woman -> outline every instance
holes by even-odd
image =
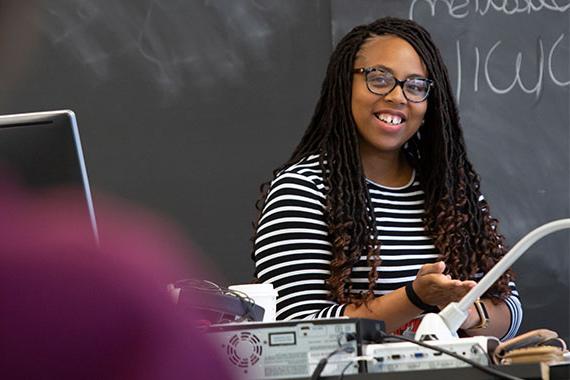
[[[457,111],[445,65],[428,32],[413,21],[390,18],[384,18],[355,28],[342,39],[332,54],[315,113],[301,141],[289,161],[275,171],[276,176],[262,198],[253,254],[257,280],[274,284],[278,292],[277,319],[304,319],[344,316],[382,319],[388,330],[400,333],[415,331],[418,316],[459,300],[506,252],[503,240],[481,194],[479,177],[468,160]],[[462,328],[467,335],[492,335],[505,340],[515,335],[521,323],[522,308],[509,271],[487,293],[480,303],[472,306]]]

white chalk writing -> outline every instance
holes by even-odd
[[[503,79],[507,74],[509,84],[505,86],[499,86],[493,71],[493,59],[497,52],[503,44],[502,40],[497,41],[494,45],[485,52],[477,46],[473,46],[475,66],[473,81],[473,88],[474,92],[479,91],[479,83],[482,70],[486,86],[494,93],[499,94],[506,94],[518,88],[525,93],[530,94],[534,94],[537,99],[544,87],[545,78],[551,80],[556,86],[563,87],[570,86],[570,78],[560,78],[564,73],[555,73],[555,67],[554,62],[557,50],[566,36],[563,32],[550,47],[547,54],[545,54],[546,49],[545,44],[542,38],[538,38],[538,50],[534,70],[527,70],[527,72],[536,72],[536,78],[523,78],[522,69],[525,62],[525,53],[516,50],[513,54],[513,70],[505,72],[502,68],[500,75]],[[462,63],[464,59],[460,41],[456,41],[457,74],[456,95],[459,102],[462,90],[461,83],[465,79],[462,74]],[[504,57],[500,66],[504,66]],[[512,50],[510,46],[506,51]],[[560,65],[564,68],[568,65]],[[481,70],[481,63],[484,65]],[[527,56],[527,61],[531,61]],[[484,58],[480,58],[482,54]]]
[[[552,63],[553,59],[554,52],[556,49],[558,45],[562,40],[564,38],[564,34],[562,34],[555,42],[552,47],[549,53],[548,60],[548,64],[549,74],[553,82],[560,86],[566,86],[570,85],[570,80],[566,81],[562,81],[558,80],[553,71]]]
[[[539,66],[537,83],[534,88],[528,89],[523,83],[520,72],[522,61],[522,53],[518,51],[515,62],[515,72],[513,81],[510,86],[500,90],[493,82],[489,68],[489,62],[495,49],[501,44],[501,41],[497,41],[489,51],[485,59],[484,70],[487,83],[490,89],[497,94],[504,94],[509,92],[518,84],[521,89],[526,93],[536,93],[536,97],[538,98],[542,85],[544,61],[544,50],[542,41],[539,40],[540,51],[539,58]]]
[[[437,10],[441,10],[453,18],[460,19],[467,17],[471,12],[483,16],[492,10],[493,11],[507,15],[524,14],[529,14],[543,11],[560,12],[564,12],[570,9],[570,2],[566,1],[566,4],[558,4],[565,2],[558,0],[463,0],[413,0],[409,8],[409,18],[414,20],[414,14],[416,7],[422,4],[427,5],[432,16],[435,16]]]

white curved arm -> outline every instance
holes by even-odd
[[[478,298],[486,292],[500,277],[530,246],[543,237],[557,231],[564,229],[570,229],[570,218],[553,221],[543,225],[533,230],[526,235],[514,246],[509,251],[461,300],[459,303],[452,302],[440,312],[439,316],[449,330],[448,332],[438,331],[428,331],[433,328],[426,326],[422,327],[423,322],[431,321],[434,317],[424,318],[418,329],[416,336],[429,335],[440,336],[457,336],[456,332],[467,317],[469,308],[474,302]],[[441,326],[436,329],[441,330]]]

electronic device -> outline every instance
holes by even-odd
[[[82,190],[85,200],[85,214],[91,225],[95,239],[98,241],[97,227],[89,183],[75,115],[72,111],[67,110],[5,115],[0,115],[0,175],[11,177],[21,184],[35,190],[47,189],[59,186],[77,186]]]
[[[180,310],[191,312],[192,316],[210,324],[216,324],[238,322],[251,321],[262,322],[265,312],[264,308],[258,305],[249,297],[244,293],[227,288],[207,280],[195,279],[184,279],[170,285],[169,290],[173,294],[175,303]]]
[[[321,376],[339,375],[347,365],[362,354],[362,346],[364,342],[377,341],[380,331],[384,331],[384,322],[375,320],[342,318],[305,320],[264,323],[251,323],[212,325],[208,331],[213,343],[230,365],[251,379],[292,379],[302,377],[310,377],[321,359],[326,358],[337,349],[338,353],[330,356]],[[352,374],[365,371],[365,365],[355,365],[345,370],[345,374]]]
[[[570,218],[566,218],[553,221],[545,224],[531,231],[515,244],[503,258],[493,266],[489,272],[462,298],[460,302],[451,302],[444,309],[438,313],[429,313],[424,316],[416,332],[415,339],[420,341],[436,339],[437,340],[447,340],[458,337],[457,331],[468,315],[468,308],[493,285],[507,269],[511,267],[518,258],[532,245],[541,238],[559,230],[566,229],[570,229]]]
[[[448,368],[470,367],[469,364],[446,354],[409,342],[373,344],[366,345],[363,351],[365,355],[375,359],[368,362],[368,373],[375,373],[426,370]],[[489,344],[496,346],[496,341],[489,341],[487,337],[478,336],[474,337],[446,340],[430,341],[423,342],[429,345],[432,345],[446,349],[485,366],[489,365],[488,348]]]

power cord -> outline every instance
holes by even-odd
[[[427,344],[413,339],[398,335],[387,334],[387,333],[380,331],[383,341],[387,338],[396,340],[409,342],[438,352],[446,354],[459,360],[469,364],[475,368],[480,370],[486,373],[496,376],[503,379],[512,380],[525,380],[523,379],[503,372],[480,364],[470,359],[464,357],[446,349],[432,345]]]
[[[321,375],[329,360],[333,356],[341,352],[349,353],[353,353],[355,350],[354,343],[352,342],[355,338],[355,333],[340,333],[337,340],[339,347],[320,360],[317,365],[311,376],[311,380],[319,380]],[[341,342],[342,337],[345,337],[347,341],[344,343]],[[349,365],[353,363],[350,361]]]
[[[347,364],[340,373],[339,380],[343,380],[344,378],[345,373],[350,366],[361,361],[365,361],[369,362],[370,361],[375,362],[379,361],[377,359],[371,356],[356,356],[358,357],[351,358]]]

